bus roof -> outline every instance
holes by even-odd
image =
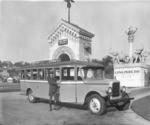
[[[28,68],[32,69],[37,68],[52,67],[54,67],[61,66],[59,67],[66,66],[72,66],[70,65],[74,66],[78,66],[76,65],[82,66],[95,67],[99,67],[104,68],[104,66],[98,63],[93,62],[79,61],[62,61],[60,62],[52,62],[44,64],[33,64],[26,66],[24,66],[20,69],[30,69]]]

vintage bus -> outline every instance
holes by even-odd
[[[104,67],[100,64],[92,62],[74,61],[66,61],[62,62],[56,62],[45,64],[38,64],[27,66],[22,67],[21,70],[21,78],[20,82],[21,86],[21,94],[27,95],[30,102],[34,103],[38,99],[40,98],[49,99],[48,93],[49,91],[49,86],[47,80],[48,72],[52,70],[53,71],[56,78],[60,87],[59,91],[60,95],[60,102],[76,103],[80,104],[87,105],[92,113],[96,115],[100,115],[104,113],[105,112],[107,107],[113,106],[117,108],[119,110],[125,110],[129,108],[131,98],[129,96],[126,92],[126,88],[125,86],[121,87],[119,81],[115,79],[105,79]]]

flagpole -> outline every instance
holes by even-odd
[[[68,8],[68,21],[70,24],[70,8]]]

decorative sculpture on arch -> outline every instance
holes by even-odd
[[[114,64],[122,64],[129,63],[130,62],[130,58],[128,54],[123,53],[123,51],[120,52],[122,53],[120,53],[116,51],[112,51],[110,47],[109,52],[109,54],[112,55]]]
[[[128,54],[124,54],[124,59],[125,63],[130,63],[131,60]]]
[[[135,50],[135,51],[132,55],[132,46],[134,39],[134,35],[137,30],[137,27],[135,30],[131,27],[130,26],[129,31],[126,31],[127,36],[128,34],[128,39],[130,46],[129,51],[129,55],[122,52],[120,53],[116,51],[112,51],[110,47],[109,52],[109,53],[113,58],[114,65],[115,64],[120,64],[135,63],[144,63],[148,60],[145,59],[150,55],[150,51],[144,51],[143,43],[142,45],[141,43],[141,48]]]
[[[142,61],[142,53],[144,50],[143,43],[141,49],[137,49],[134,53],[132,57],[132,63],[141,63]]]
[[[144,49],[143,44],[141,49],[137,49],[134,53],[131,59],[128,54],[123,53],[123,51],[120,52],[122,53],[120,53],[116,51],[112,51],[110,47],[109,52],[109,53],[113,58],[114,65],[115,64],[127,64],[132,63],[130,64],[135,63],[146,63],[147,61],[147,57],[150,56],[150,51],[144,51]]]
[[[150,55],[150,51],[144,51],[142,54],[142,61],[144,64],[147,60],[145,59]]]
[[[129,26],[129,31],[125,31],[125,32],[128,36],[128,40],[129,42],[133,42],[134,40],[134,35],[137,30],[137,27],[134,31],[132,25],[130,28]]]
[[[125,63],[125,61],[123,51],[120,51],[122,52],[118,54],[118,63],[120,64],[121,63]]]
[[[114,64],[115,63],[118,63],[119,65],[119,61],[118,57],[119,53],[116,51],[112,51],[111,47],[109,50],[109,54],[112,55],[113,59]]]

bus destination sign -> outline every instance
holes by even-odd
[[[58,41],[58,44],[59,46],[68,44],[68,39],[62,39]]]

